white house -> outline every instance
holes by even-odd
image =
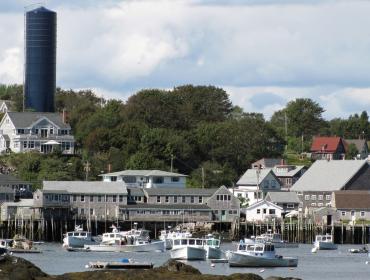
[[[274,204],[271,202],[265,200],[261,200],[261,201],[255,203],[251,205],[247,208],[245,210],[246,217],[246,221],[250,222],[259,221],[264,221],[270,219],[281,219],[282,215],[283,208]]]
[[[120,182],[124,182],[127,187],[157,188],[175,187],[184,188],[186,187],[186,179],[187,175],[176,173],[157,170],[126,170],[122,171],[99,175],[103,177],[103,181],[110,182],[115,181]]]
[[[237,197],[245,199],[249,205],[250,205],[264,198],[265,194],[272,191],[280,191],[281,187],[281,184],[279,180],[270,168],[266,168],[264,169],[248,169],[239,180],[236,184],[238,186],[233,189],[233,194]]]
[[[0,154],[10,150],[17,153],[35,150],[44,153],[48,153],[56,149],[60,149],[63,154],[73,154],[74,152],[75,141],[71,129],[70,125],[66,123],[61,115],[57,113],[31,112],[6,112],[0,123]]]
[[[0,111],[1,113],[5,113],[9,111],[11,111],[11,109],[13,102],[9,100],[0,100]]]

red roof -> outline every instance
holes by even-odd
[[[311,152],[327,152],[325,153],[335,152],[337,149],[341,141],[341,138],[339,137],[314,137],[313,142],[311,146]]]

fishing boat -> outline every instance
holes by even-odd
[[[252,244],[256,242],[259,243],[267,243],[265,242],[272,243],[275,247],[276,248],[295,248],[299,247],[299,243],[294,243],[288,242],[284,240],[281,238],[281,234],[277,233],[273,233],[269,232],[255,237],[253,236],[250,238],[246,238],[245,237],[244,242],[248,244]]]
[[[88,245],[97,244],[97,243],[92,237],[91,232],[88,231],[84,231],[82,227],[80,226],[76,226],[74,230],[75,231],[68,232],[64,235],[63,242],[63,247],[68,248],[82,248],[85,246],[83,245]]]
[[[369,253],[369,251],[367,246],[365,246],[361,248],[350,248],[348,251],[351,253]]]
[[[165,250],[164,241],[158,241],[138,240],[140,239],[134,240],[132,244],[128,244],[126,239],[123,236],[121,239],[117,239],[114,243],[110,240],[107,244],[103,242],[97,245],[86,245],[83,247],[87,250],[98,252],[140,252],[159,251],[163,252]]]
[[[333,243],[333,236],[328,234],[324,235],[316,235],[314,245],[313,251],[314,249],[319,250],[333,250],[337,249],[337,245]]]
[[[171,259],[182,260],[205,260],[207,256],[207,252],[205,248],[204,247],[204,240],[200,238],[178,238],[173,240],[173,246],[170,252],[171,256]]]
[[[215,238],[212,234],[210,234],[206,236],[203,241],[204,247],[207,253],[206,257],[208,258],[206,259],[222,259],[224,254],[220,248],[220,239]]]
[[[228,252],[229,262],[229,267],[296,267],[298,264],[298,258],[280,256],[276,254],[274,245],[270,243],[263,243],[245,244],[244,242],[239,244],[237,251]]]
[[[165,242],[165,246],[167,250],[172,249],[173,244],[173,240],[179,238],[188,238],[192,237],[192,234],[188,231],[182,231],[178,229],[176,230],[164,230],[160,231],[160,234],[159,239],[164,241]]]
[[[42,252],[34,247],[33,246],[33,242],[20,235],[15,235],[13,239],[1,239],[0,242],[0,252],[4,251],[8,253],[40,253]]]

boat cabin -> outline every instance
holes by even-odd
[[[330,243],[333,242],[333,238],[332,235],[316,235],[316,237],[315,241],[320,242],[326,242]]]
[[[204,240],[204,245],[206,245],[212,247],[220,247],[220,241],[221,240],[217,239],[211,238],[213,239],[208,239]]]
[[[203,241],[202,239],[190,238],[185,238],[183,239],[174,239],[173,242],[174,247],[177,246],[203,246]]]
[[[75,231],[71,232],[67,232],[67,236],[69,237],[82,238],[91,238],[91,233],[86,231]]]
[[[250,253],[254,253],[256,255],[265,253],[270,252],[274,253],[275,252],[275,248],[273,244],[267,243],[260,243],[250,244],[240,243],[238,247],[238,251],[242,251]]]

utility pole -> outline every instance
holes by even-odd
[[[91,168],[91,163],[90,165],[89,161],[85,161],[87,162],[84,164],[85,177],[85,181],[86,181],[88,180],[89,172]]]
[[[174,157],[172,153],[171,156],[171,170],[170,168],[171,172],[173,172],[173,161]]]
[[[285,151],[287,154],[288,144],[288,135],[287,120],[287,115],[285,111],[284,116],[285,121],[284,119],[285,127],[285,139],[286,143],[285,147]]]
[[[205,177],[204,168],[203,167],[201,168],[202,174],[202,188],[204,188],[205,182]]]

